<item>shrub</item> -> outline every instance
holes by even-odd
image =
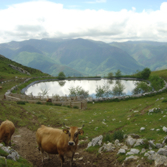
[[[116,131],[115,131],[113,135],[113,139],[115,140],[118,139],[120,141],[124,140],[123,139],[123,135],[124,135],[122,131],[120,130]]]
[[[167,102],[167,99],[163,99],[165,100],[162,100],[162,102]]]
[[[77,106],[72,107],[75,109],[79,109],[79,107]]]
[[[38,102],[35,103],[37,104],[42,104],[42,103],[38,101]]]
[[[17,104],[25,105],[27,103],[24,101],[17,101]]]
[[[111,142],[112,140],[112,135],[108,133],[106,134],[105,134],[103,138],[103,142]]]
[[[60,72],[58,75],[58,79],[65,79],[66,77],[64,73],[65,72]]]
[[[46,105],[53,105],[53,103],[51,102],[46,102]]]
[[[157,76],[151,76],[149,79],[151,83],[151,85],[154,90],[158,90],[162,88],[163,88],[164,84],[164,80]]]
[[[149,149],[149,142],[146,140],[144,140],[142,146],[144,147],[142,148]]]

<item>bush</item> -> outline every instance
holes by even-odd
[[[46,102],[46,105],[53,105],[53,103],[51,102]]]
[[[145,82],[136,82],[135,85],[136,86],[132,92],[134,94],[138,94],[148,92],[149,92],[153,89]]]
[[[79,107],[77,106],[72,107],[75,109],[79,109]]]
[[[164,84],[164,80],[159,77],[155,75],[153,77],[152,75],[149,79],[151,83],[152,88],[157,91],[158,90],[162,88],[163,88]]]
[[[17,104],[25,105],[27,103],[24,101],[17,101]]]
[[[123,139],[123,135],[124,135],[122,131],[120,130],[116,131],[115,131],[113,135],[113,139],[115,140],[118,139],[120,141],[124,140]]]
[[[145,68],[145,70],[144,68],[142,72],[141,70],[141,78],[146,79],[148,79],[151,73],[151,70],[149,68]]]
[[[103,142],[111,142],[112,140],[112,134],[106,133],[108,134],[104,135],[103,140]]]
[[[43,104],[40,102],[36,102],[36,104]]]
[[[66,77],[64,73],[65,72],[60,72],[58,75],[58,79],[65,79]]]
[[[82,97],[87,98],[89,96],[89,92],[84,90],[79,86],[75,87],[77,88],[73,87],[69,88],[70,94],[69,92],[69,96],[84,96]]]

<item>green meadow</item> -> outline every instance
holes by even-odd
[[[80,139],[88,139],[87,141],[88,143],[91,139],[100,135],[112,134],[117,131],[121,131],[125,134],[129,134],[133,133],[137,134],[142,138],[155,140],[155,143],[161,142],[167,133],[162,130],[163,125],[167,127],[167,91],[148,97],[143,97],[134,99],[124,100],[116,102],[103,102],[87,103],[87,110],[80,110],[78,109],[60,106],[56,106],[52,104],[28,103],[29,102],[22,103],[18,103],[14,101],[7,101],[3,99],[5,92],[22,81],[21,79],[17,79],[12,81],[1,84],[2,88],[0,91],[0,122],[1,122],[7,119],[11,120],[16,126],[16,129],[20,127],[26,127],[32,131],[36,131],[38,127],[42,124],[48,126],[62,128],[64,123],[68,126],[80,126],[85,125],[83,129],[85,133],[83,136],[80,136]],[[167,70],[156,72],[152,72],[151,75],[157,75],[163,77],[165,80],[167,77]],[[157,113],[148,114],[149,109],[153,108],[159,108]],[[140,131],[140,127],[145,127],[145,131]],[[11,79],[15,78],[11,73]],[[10,75],[6,78],[6,79],[10,79]],[[5,76],[1,81],[5,81]],[[21,161],[16,163],[21,163],[22,159]],[[20,91],[18,89],[17,93]]]

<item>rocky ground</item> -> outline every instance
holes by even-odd
[[[82,166],[91,167],[109,167],[113,166],[120,167],[124,166],[125,167],[135,167],[133,166],[140,167],[151,167],[155,166],[154,162],[153,161],[149,161],[145,158],[140,156],[139,155],[137,159],[131,159],[127,161],[118,162],[118,156],[117,154],[120,148],[121,147],[116,147],[113,151],[97,153],[98,154],[88,153],[85,149],[88,144],[83,144],[78,147],[78,149],[74,157],[73,167],[84,167]],[[41,155],[38,150],[35,138],[35,132],[34,132],[30,130],[25,127],[21,128],[18,128],[18,130],[14,135],[12,138],[13,143],[12,144],[14,149],[24,158],[28,160],[32,163],[34,167],[40,167],[43,165],[43,167],[47,167],[60,166],[60,161],[58,155],[50,155],[50,160],[45,159],[43,164],[42,164],[41,159]],[[63,167],[69,167],[70,163],[69,159],[65,159],[65,164],[64,162]],[[163,165],[158,165],[161,166],[165,166]]]

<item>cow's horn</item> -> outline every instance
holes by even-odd
[[[78,127],[79,130],[83,128],[84,127],[84,123],[82,126],[83,127]]]
[[[64,122],[63,124],[66,128],[70,129],[70,127],[66,126]]]

